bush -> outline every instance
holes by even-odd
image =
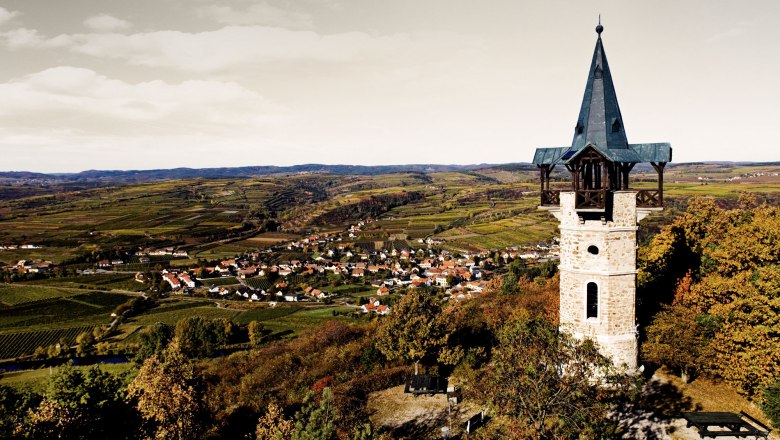
[[[778,380],[765,388],[763,394],[764,402],[762,405],[762,409],[764,413],[772,422],[776,428],[780,428],[780,380]]]

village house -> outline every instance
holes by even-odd
[[[181,284],[175,275],[176,274],[170,273],[164,273],[163,276],[163,280],[164,280],[170,285],[171,289],[175,291],[181,289]]]
[[[188,273],[183,273],[178,276],[179,281],[185,286],[189,288],[194,288],[196,285],[195,281],[191,279],[191,278]]]
[[[380,301],[374,298],[370,298],[368,303],[361,306],[361,311],[365,314],[371,313],[375,313],[379,315],[385,315],[390,311],[390,307],[386,305],[381,305]]]

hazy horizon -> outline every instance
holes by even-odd
[[[603,38],[630,143],[671,142],[676,162],[722,161],[765,162],[780,160],[773,130],[780,115],[780,87],[775,79],[780,75],[780,3],[769,0],[714,2],[707,0],[642,2],[613,0],[540,2],[503,0],[476,3],[465,0],[299,0],[208,0],[68,1],[4,0],[0,2],[0,51],[8,62],[0,65],[0,148],[3,171],[72,173],[87,170],[136,170],[316,164],[393,165],[418,164],[496,164],[530,162],[535,148],[570,145],[596,38],[594,30],[600,12],[605,29]]]

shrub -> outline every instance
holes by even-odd
[[[780,381],[779,379],[765,388],[763,394],[764,402],[762,405],[762,409],[764,413],[772,422],[776,428],[780,428]]]

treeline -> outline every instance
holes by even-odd
[[[396,207],[404,205],[422,199],[422,193],[415,191],[401,193],[373,196],[355,203],[338,207],[315,218],[311,223],[315,225],[322,225],[343,224],[364,219],[368,217],[375,217]]]
[[[640,252],[638,281],[640,305],[649,324],[641,353],[646,361],[669,366],[686,380],[700,373],[722,379],[750,398],[763,404],[768,415],[772,414],[771,402],[775,402],[776,417],[773,423],[780,425],[780,299],[780,206],[765,204],[757,205],[754,196],[742,194],[736,207],[722,208],[712,199],[702,198],[692,200],[686,212],[666,227]],[[664,304],[660,310],[651,306],[659,300]]]

